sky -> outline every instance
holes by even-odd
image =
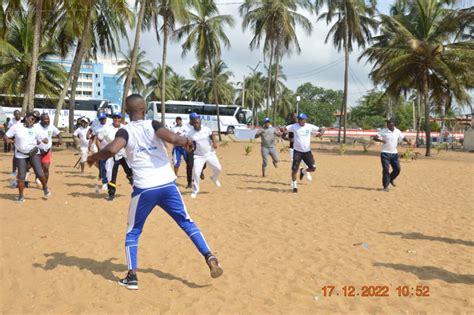
[[[299,27],[296,31],[301,48],[301,54],[294,53],[289,57],[285,56],[282,61],[283,71],[287,77],[285,84],[294,91],[299,85],[309,82],[316,86],[338,90],[343,90],[344,82],[344,51],[338,52],[330,38],[327,45],[324,41],[331,25],[326,25],[325,21],[316,22],[317,17],[306,12],[301,12],[312,22],[313,30],[310,36],[306,35]],[[243,81],[243,77],[251,74],[250,68],[254,68],[260,60],[261,62],[257,70],[265,72],[262,48],[253,50],[248,47],[253,35],[249,30],[242,30],[242,18],[238,11],[242,0],[216,0],[220,13],[234,16],[234,27],[226,27],[225,31],[232,46],[228,49],[222,48],[222,59],[233,74],[231,81],[235,83]],[[356,106],[359,99],[374,87],[368,75],[372,67],[371,64],[366,64],[365,60],[356,61],[364,49],[359,50],[356,45],[350,56],[348,107]],[[191,77],[189,70],[196,62],[196,58],[193,51],[188,52],[186,57],[182,57],[181,43],[170,41],[168,46],[167,63],[173,70],[187,78]],[[162,46],[156,42],[155,31],[142,33],[141,42],[141,47],[146,53],[146,58],[155,64],[161,63],[162,53]],[[379,0],[376,8],[383,14],[388,14],[392,1],[386,0]],[[122,51],[127,51],[128,44],[124,38],[121,44]],[[129,31],[129,40],[133,45],[134,31]]]

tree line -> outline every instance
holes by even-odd
[[[150,97],[162,102],[162,120],[164,120],[164,103],[184,81],[166,63],[169,40],[181,43],[183,55],[193,52],[198,62],[190,71],[195,83],[188,83],[191,99],[204,98],[209,102],[217,105],[231,100],[252,105],[254,111],[263,106],[266,116],[282,117],[294,102],[288,100],[293,93],[283,84],[282,59],[301,52],[296,27],[300,28],[309,36],[312,32],[311,19],[325,21],[330,27],[325,42],[331,42],[340,51],[344,51],[344,87],[339,109],[341,116],[338,140],[345,142],[348,119],[347,101],[350,52],[357,46],[364,50],[358,60],[364,59],[373,66],[369,77],[381,88],[390,108],[400,100],[400,96],[414,96],[417,104],[416,119],[418,131],[421,127],[423,115],[427,142],[426,155],[430,155],[430,114],[440,108],[447,114],[455,104],[463,105],[471,102],[468,91],[474,86],[474,43],[473,32],[474,8],[460,5],[460,1],[448,0],[395,0],[388,15],[380,13],[374,0],[244,0],[239,7],[243,30],[249,30],[253,35],[248,48],[262,50],[266,74],[254,71],[246,79],[241,89],[232,88],[228,81],[231,74],[222,59],[222,49],[230,47],[231,43],[224,30],[235,25],[235,17],[220,14],[217,3],[212,0],[136,0],[134,9],[130,8],[126,0],[74,0],[66,1],[44,0],[3,0],[0,14],[0,93],[11,95],[23,95],[23,112],[32,108],[35,94],[54,95],[59,96],[54,124],[58,122],[58,115],[68,94],[70,101],[71,121],[73,117],[75,92],[82,60],[95,60],[98,55],[117,56],[119,38],[127,38],[127,27],[134,30],[133,45],[122,63],[124,83],[123,101],[132,89],[146,88],[138,75],[143,67],[144,52],[139,50],[142,31],[154,31],[158,43],[162,48],[162,61],[149,75],[147,87]],[[58,65],[45,62],[46,57],[73,55],[72,67],[68,73],[61,72]],[[262,93],[244,93],[247,86]],[[302,107],[307,101],[302,94]]]

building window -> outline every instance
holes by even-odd
[[[100,96],[100,92],[97,92],[97,95]]]
[[[98,74],[95,74],[95,78],[98,78]]]
[[[101,86],[100,82],[96,85],[98,85],[99,88]]]

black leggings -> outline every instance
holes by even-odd
[[[119,160],[114,161],[114,164],[112,170],[112,175],[111,180],[108,184],[108,194],[114,196],[116,191],[116,182],[119,165],[121,165],[126,174],[127,178],[128,179],[130,184],[133,185],[133,174],[131,168],[129,167],[125,158],[122,158]],[[104,167],[105,169],[105,164]]]
[[[28,162],[30,163],[33,168],[37,178],[44,178],[44,174],[41,163],[41,157],[38,153],[32,157],[26,158],[16,158],[16,163],[18,170],[17,176],[17,180],[22,181],[24,181],[26,177],[26,173],[28,168]]]

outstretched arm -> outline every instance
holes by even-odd
[[[155,131],[155,135],[159,138],[169,143],[173,144],[177,146],[183,146],[188,150],[192,150],[193,145],[191,140],[185,137],[180,136],[165,128],[157,121],[153,121],[152,125]]]
[[[115,139],[104,148],[98,152],[88,157],[87,162],[91,167],[95,162],[96,162],[100,160],[105,160],[117,154],[120,150],[126,146],[127,142],[127,140],[119,135],[118,131]]]

